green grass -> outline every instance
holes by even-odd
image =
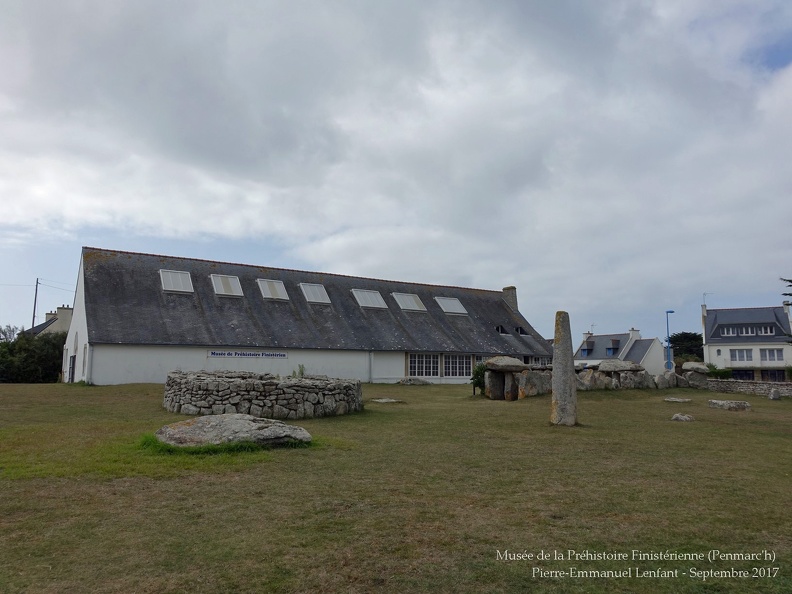
[[[0,385],[0,592],[792,592],[792,402],[749,397],[753,412],[732,412],[707,408],[707,399],[734,397],[690,390],[579,393],[579,427],[550,427],[550,397],[500,403],[470,396],[471,386],[364,386],[365,413],[297,422],[315,437],[308,448],[214,448],[205,452],[169,453],[152,442],[153,431],[182,417],[162,410],[162,386]],[[631,549],[693,553],[774,551],[776,562],[560,561],[551,557],[568,549],[630,553]],[[552,570],[618,570],[630,567],[678,569],[680,578],[584,579],[531,577],[534,566]],[[705,582],[680,574],[693,566],[701,569],[750,568],[780,567],[776,578],[711,578]],[[498,561],[497,550],[550,554],[548,560]],[[694,423],[670,422],[675,411],[693,414]],[[663,402],[670,394],[694,399],[689,405]],[[376,397],[395,397],[405,404],[369,403]]]

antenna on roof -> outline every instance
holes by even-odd
[[[715,293],[709,292],[704,292],[703,295],[703,304],[706,305],[706,296],[714,294]]]
[[[593,322],[590,326],[590,333],[593,334],[594,327],[597,325],[594,323]]]

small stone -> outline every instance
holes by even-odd
[[[686,422],[690,422],[694,420],[693,416],[688,414],[676,413],[672,418],[671,420],[674,421]]]
[[[378,398],[370,400],[373,402],[380,403],[402,403],[405,401],[396,399],[385,397],[387,398]]]
[[[768,399],[773,400],[781,400],[781,396],[780,391],[776,388],[772,388],[768,396]]]
[[[691,399],[687,398],[668,397],[663,400],[667,402],[682,403],[687,403],[691,402]]]

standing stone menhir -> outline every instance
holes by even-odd
[[[569,315],[566,311],[558,311],[556,315],[552,381],[552,400],[551,423],[555,425],[562,425],[573,426],[577,423],[576,410],[577,401],[576,388],[577,381],[575,371]]]

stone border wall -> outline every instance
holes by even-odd
[[[754,395],[768,396],[773,388],[777,389],[780,395],[784,397],[792,397],[792,383],[788,382],[768,382],[744,380],[724,379],[708,379],[708,387],[710,391],[726,393],[755,394]]]
[[[235,413],[249,414],[256,417],[279,419],[297,419],[341,415],[363,410],[361,384],[359,380],[326,378],[280,378],[273,375],[238,371],[200,372],[171,371],[167,376],[163,405],[170,412],[192,415],[205,415]]]

